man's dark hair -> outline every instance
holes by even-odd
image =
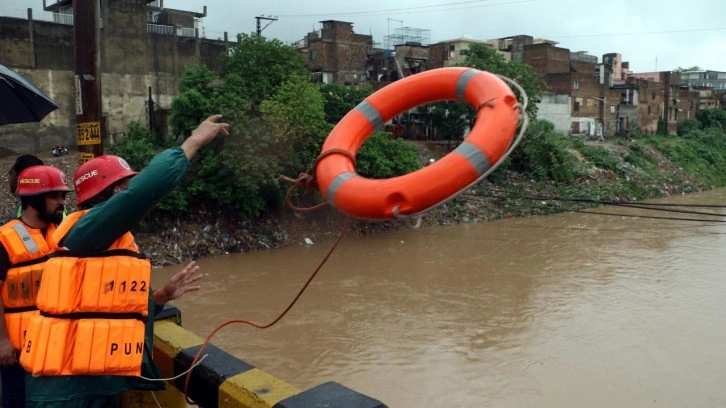
[[[30,167],[40,165],[44,165],[43,161],[37,157],[33,155],[28,154],[26,155],[22,155],[17,158],[16,161],[9,171],[9,185],[11,194],[15,194],[15,191],[17,187],[17,182],[19,174],[24,170]]]

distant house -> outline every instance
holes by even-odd
[[[726,92],[726,72],[706,70],[700,71],[690,71],[680,72],[680,85],[698,89],[709,88],[718,91]]]

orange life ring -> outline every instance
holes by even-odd
[[[512,142],[518,123],[520,109],[515,96],[507,84],[494,74],[465,67],[452,67],[431,70],[416,74],[388,85],[371,95],[349,112],[332,130],[322,147],[322,154],[316,166],[315,173],[319,189],[328,202],[338,210],[356,218],[375,220],[394,219],[401,215],[415,214],[442,202],[475,181],[501,159]],[[475,125],[462,143],[453,151],[431,165],[406,175],[385,179],[368,179],[357,174],[352,159],[373,130],[399,114],[420,105],[445,100],[466,101],[477,110]]]

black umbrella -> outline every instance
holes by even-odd
[[[58,109],[58,107],[44,92],[31,82],[16,72],[0,64],[0,125],[16,123],[38,122],[53,110]]]

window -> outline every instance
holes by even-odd
[[[573,111],[578,112],[580,108],[580,102],[575,101],[574,104]]]
[[[314,48],[309,51],[309,61],[315,61],[316,55]]]
[[[575,80],[574,82],[573,80],[573,84],[572,86],[574,90],[579,90],[580,88],[580,86],[579,81]]]
[[[449,51],[456,51],[455,46],[455,44],[449,44]]]

